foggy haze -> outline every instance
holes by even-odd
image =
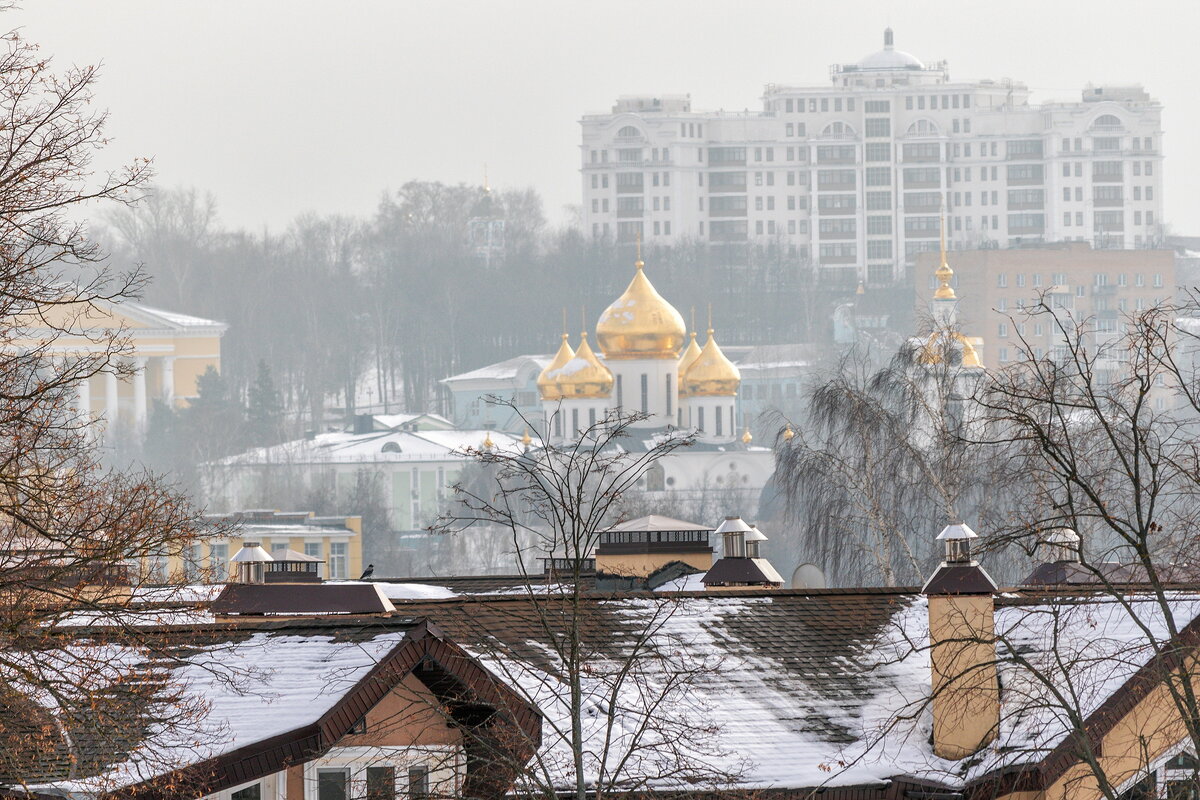
[[[370,214],[382,193],[412,179],[481,184],[486,163],[493,186],[508,188],[531,186],[542,194],[550,222],[565,222],[564,205],[580,203],[578,117],[607,110],[621,93],[690,93],[696,110],[759,108],[762,86],[771,82],[823,85],[832,63],[850,63],[879,48],[884,26],[896,28],[896,45],[927,62],[948,59],[953,79],[1012,78],[1029,84],[1035,101],[1078,98],[1085,83],[1141,84],[1165,107],[1165,221],[1177,233],[1195,233],[1200,200],[1188,187],[1200,181],[1200,156],[1190,132],[1200,124],[1191,69],[1200,8],[1192,2],[1041,2],[1014,0],[1001,4],[851,2],[706,4],[686,2],[614,2],[602,6],[558,3],[310,2],[213,3],[118,0],[96,3],[38,0],[9,17],[58,65],[103,63],[97,101],[112,112],[109,131],[115,140],[98,166],[115,165],[135,155],[154,156],[160,185],[188,185],[214,193],[224,225],[279,230],[301,212]]]

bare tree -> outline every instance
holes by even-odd
[[[137,199],[151,170],[144,158],[111,173],[93,175],[90,160],[105,143],[106,113],[93,107],[94,67],[55,71],[34,45],[10,31],[0,46],[0,149],[0,494],[0,782],[26,785],[50,759],[74,776],[94,767],[87,754],[107,746],[122,753],[140,732],[115,723],[128,708],[162,708],[161,725],[172,725],[171,690],[160,681],[161,673],[135,654],[149,646],[135,629],[124,625],[122,609],[131,596],[126,565],[147,556],[184,548],[196,533],[196,514],[183,499],[147,475],[111,472],[101,468],[89,429],[92,421],[75,411],[79,382],[106,373],[127,374],[125,332],[93,328],[101,306],[131,296],[142,285],[139,273],[115,274],[104,268],[102,252],[87,236],[77,213],[94,203],[128,203]],[[119,647],[65,647],[60,633],[78,621],[83,610],[94,621],[121,633]]]
[[[478,527],[508,531],[525,581],[521,591],[525,602],[511,612],[515,624],[527,625],[540,650],[534,658],[482,630],[468,638],[491,642],[481,655],[488,667],[545,711],[545,743],[524,772],[522,791],[549,799],[568,791],[579,800],[662,785],[717,787],[730,783],[736,776],[715,767],[716,735],[697,720],[688,700],[689,685],[720,666],[709,656],[689,650],[684,627],[671,624],[679,606],[669,599],[650,598],[619,624],[604,625],[593,587],[588,584],[592,555],[603,531],[618,520],[622,502],[648,467],[692,440],[687,435],[664,433],[646,450],[629,446],[642,415],[613,412],[581,432],[577,441],[552,447],[542,437],[528,450],[484,449],[472,452],[490,478],[457,488],[458,506],[440,521],[440,530],[468,537]],[[554,559],[544,570],[534,560]]]
[[[777,431],[774,486],[781,496],[783,514],[802,539],[777,543],[795,550],[796,559],[821,564],[835,585],[909,585],[920,582],[936,556],[926,533],[942,519],[966,515],[986,525],[1003,516],[1007,498],[995,463],[987,455],[987,446],[964,435],[974,425],[972,397],[982,372],[964,368],[957,338],[936,335],[927,341],[909,342],[880,367],[870,352],[853,348],[833,370],[808,391],[808,415],[802,425],[778,417],[771,422]]]

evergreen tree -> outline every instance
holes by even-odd
[[[265,360],[259,359],[256,376],[249,389],[247,415],[247,444],[254,446],[267,446],[276,444],[283,439],[283,403],[270,369]]]

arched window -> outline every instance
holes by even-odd
[[[645,474],[646,488],[649,491],[663,491],[665,488],[665,472],[663,466],[656,464],[648,468]]]
[[[383,453],[401,453],[402,451],[401,447],[398,443],[389,441],[383,444],[381,451]]]
[[[855,130],[847,123],[840,121],[835,121],[826,126],[821,133],[822,138],[854,138],[856,135]]]
[[[1120,119],[1114,115],[1110,114],[1105,114],[1096,118],[1092,124],[1092,128],[1107,129],[1119,129],[1123,127]]]
[[[935,136],[940,135],[940,129],[932,120],[926,119],[919,119],[910,125],[906,131],[906,135],[911,136]]]
[[[616,133],[619,138],[641,138],[642,134],[640,130],[633,126],[628,125],[623,127]]]

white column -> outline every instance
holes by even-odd
[[[164,402],[169,406],[173,406],[174,392],[174,356],[161,357],[159,361],[161,369],[161,395]]]
[[[77,386],[77,397],[76,408],[81,418],[85,421],[89,417],[91,413],[90,382],[88,378],[83,378]]]
[[[111,372],[105,372],[105,394],[106,398],[105,407],[105,415],[108,429],[111,431],[116,424],[119,411],[119,390],[117,376]]]
[[[147,422],[147,396],[145,370],[147,358],[139,357],[134,360],[135,371],[133,377],[135,426],[138,431],[144,430]]]

